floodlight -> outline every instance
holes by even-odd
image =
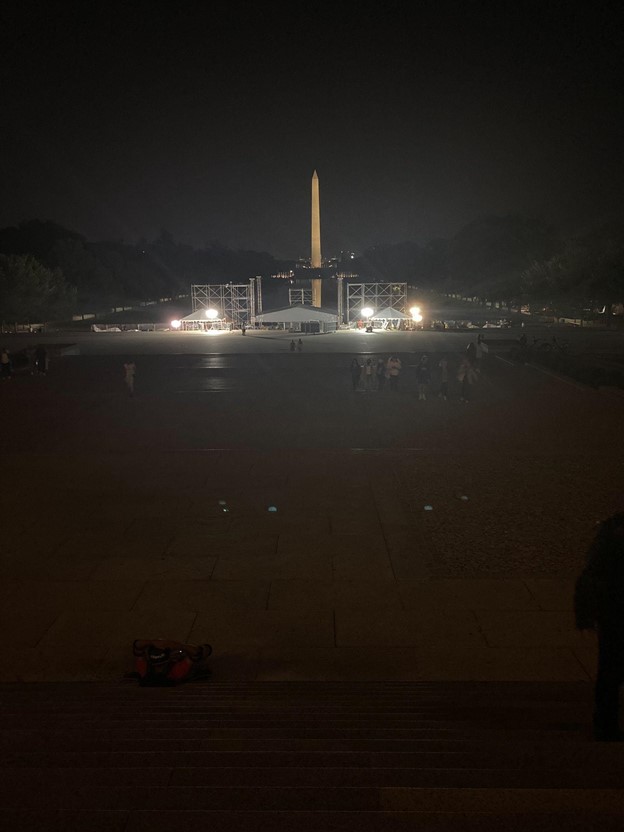
[[[217,318],[219,314],[217,310],[213,309],[207,309],[205,312],[206,317],[213,320]]]
[[[170,325],[172,329],[179,329],[181,326],[181,321],[176,319],[177,320],[172,320]]]
[[[419,306],[415,306],[410,308],[410,313],[415,320],[418,314],[419,316],[419,314],[421,310]]]
[[[370,307],[366,307],[362,308],[361,312],[364,317],[369,318],[374,314],[374,310]]]

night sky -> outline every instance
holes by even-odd
[[[54,220],[94,239],[152,239],[164,227],[178,240],[200,246],[216,241],[231,247],[267,251],[280,259],[309,255],[310,179],[316,167],[320,178],[323,255],[349,249],[358,253],[372,245],[447,236],[483,214],[519,211],[542,217],[572,231],[620,210],[624,197],[624,17],[619,3],[398,3],[362,2],[357,4],[163,3],[24,3],[1,13],[0,226],[35,217]]]

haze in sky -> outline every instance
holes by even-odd
[[[314,168],[320,176],[323,255],[388,243],[451,235],[468,222],[486,213],[525,212],[573,229],[619,210],[623,188],[623,17],[618,3],[493,5],[458,3],[364,3],[314,7],[310,5],[226,3],[194,4],[140,2],[119,6],[103,3],[22,4],[2,12],[0,43],[2,128],[0,136],[1,227],[34,217],[53,220],[95,239],[152,239],[164,227],[177,239],[200,247],[215,240],[229,247],[266,251],[283,259],[309,255],[310,181]]]

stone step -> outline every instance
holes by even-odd
[[[0,753],[9,753],[17,748],[24,751],[50,750],[61,751],[134,751],[159,752],[180,751],[259,752],[265,751],[280,752],[375,752],[472,751],[482,754],[491,753],[492,748],[513,748],[516,753],[544,745],[569,753],[586,744],[591,747],[589,734],[558,737],[543,733],[532,739],[516,737],[486,739],[478,732],[472,737],[446,739],[428,738],[406,740],[400,739],[292,738],[216,738],[206,739],[193,737],[185,739],[176,736],[168,739],[158,738],[153,739],[120,737],[118,732],[104,732],[85,734],[77,730],[72,737],[65,733],[32,733],[13,731],[10,738],[5,731],[0,738]]]
[[[12,698],[16,701],[49,700],[60,693],[59,701],[78,702],[151,696],[157,698],[189,700],[210,697],[220,697],[229,702],[264,699],[271,702],[288,701],[294,697],[318,704],[324,701],[354,701],[358,699],[379,702],[386,700],[390,704],[400,701],[465,701],[480,700],[484,703],[495,702],[499,696],[506,700],[565,701],[585,700],[591,696],[591,684],[587,682],[391,682],[222,682],[209,680],[173,688],[139,688],[135,681],[119,683],[80,682],[18,683],[0,683],[0,703]]]
[[[389,684],[213,683],[166,689],[140,689],[136,684],[0,685],[0,821],[10,829],[150,830],[190,827],[261,832],[321,830],[454,830],[587,830],[620,830],[624,807],[624,745],[592,743],[590,734],[592,693],[591,684]],[[29,814],[22,809],[34,801],[45,809]]]
[[[622,787],[622,771],[618,768],[601,767],[589,770],[585,768],[539,767],[512,768],[508,767],[411,767],[389,768],[336,766],[310,767],[198,767],[76,767],[52,769],[36,766],[3,770],[1,789],[17,791],[31,787],[37,794],[51,788],[61,793],[93,787],[115,789],[126,788],[238,788],[242,789],[265,788],[345,789],[360,788],[437,788],[526,789],[618,789]]]
[[[169,751],[60,751],[56,750],[24,751],[8,751],[0,756],[0,769],[15,768],[144,768],[207,768],[256,769],[273,767],[286,768],[366,768],[419,769],[425,768],[476,769],[493,767],[508,769],[558,769],[563,768],[591,770],[595,769],[620,771],[624,760],[624,746],[616,744],[597,744],[592,742],[571,747],[546,745],[521,749],[515,745],[483,746],[481,753],[474,751],[359,752],[355,751],[344,752],[216,751],[179,750],[173,743]]]
[[[532,712],[512,708],[473,712],[458,709],[454,712],[431,712],[424,715],[412,712],[383,713],[373,712],[343,712],[339,713],[309,712],[298,714],[295,710],[287,711],[221,712],[193,710],[177,711],[158,711],[143,709],[118,709],[114,711],[88,712],[57,712],[15,708],[0,713],[0,718],[4,724],[23,720],[32,726],[49,725],[51,720],[58,726],[69,725],[124,724],[133,723],[146,726],[160,724],[165,727],[173,723],[188,724],[200,722],[209,725],[236,726],[249,726],[268,723],[278,725],[302,724],[307,726],[360,727],[366,725],[375,725],[391,728],[401,725],[412,727],[448,727],[486,725],[494,727],[530,727],[538,724],[567,723],[587,720],[589,708],[580,709],[566,708],[536,710]]]
[[[560,812],[589,811],[624,815],[624,790],[608,788],[514,788],[356,787],[342,788],[268,787],[242,788],[237,786],[216,788],[167,786],[106,787],[95,782],[87,785],[69,785],[65,788],[52,784],[39,785],[36,791],[36,801],[49,809],[62,809],[78,811],[150,809],[161,811],[182,810],[190,808],[206,811],[276,811],[289,812],[314,811],[321,807],[325,811],[392,812],[454,812],[477,813],[486,811],[503,813],[524,812]],[[17,809],[33,804],[33,786],[0,783],[0,809]]]
[[[15,832],[132,832],[188,832],[192,830],[215,830],[219,832],[328,832],[528,832],[603,832],[622,832],[621,816],[606,813],[580,812],[545,813],[534,811],[502,813],[498,812],[467,813],[399,812],[297,811],[293,812],[269,811],[256,812],[179,810],[169,811],[139,810],[98,811],[40,810],[0,810],[0,827]]]
[[[199,748],[205,750],[210,747],[236,750],[246,743],[248,748],[253,749],[267,743],[266,748],[272,750],[294,749],[299,750],[421,750],[433,744],[451,750],[465,750],[470,743],[475,749],[494,744],[547,741],[553,744],[572,744],[589,738],[587,731],[526,730],[521,732],[480,730],[422,729],[386,731],[379,729],[312,731],[304,728],[280,729],[270,727],[245,731],[210,729],[155,729],[116,728],[79,728],[62,730],[8,729],[0,732],[0,749],[4,752],[18,748],[25,750],[56,747],[60,750],[83,750],[85,741],[91,743],[92,750],[102,749],[106,743],[118,743],[119,749],[148,750],[158,743],[185,743],[197,743]]]
[[[53,730],[57,732],[123,732],[126,737],[166,738],[175,736],[186,737],[270,737],[331,738],[340,737],[357,739],[370,738],[445,738],[451,736],[472,736],[477,733],[513,733],[515,729],[503,727],[480,728],[468,723],[427,723],[380,725],[374,720],[354,724],[349,722],[317,723],[291,721],[277,722],[270,721],[238,722],[198,720],[103,720],[99,721],[81,720],[78,727],[75,720],[60,721],[50,730],[48,720],[36,720],[28,720],[27,732],[44,731],[49,734]],[[526,735],[547,731],[552,734],[570,732],[568,727],[535,726],[516,730]]]

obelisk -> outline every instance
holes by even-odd
[[[320,269],[322,266],[320,230],[320,213],[319,180],[315,169],[312,178],[311,225],[311,269]],[[311,280],[312,288],[312,305],[316,307],[321,307],[321,292],[322,282],[320,278],[316,278]]]

